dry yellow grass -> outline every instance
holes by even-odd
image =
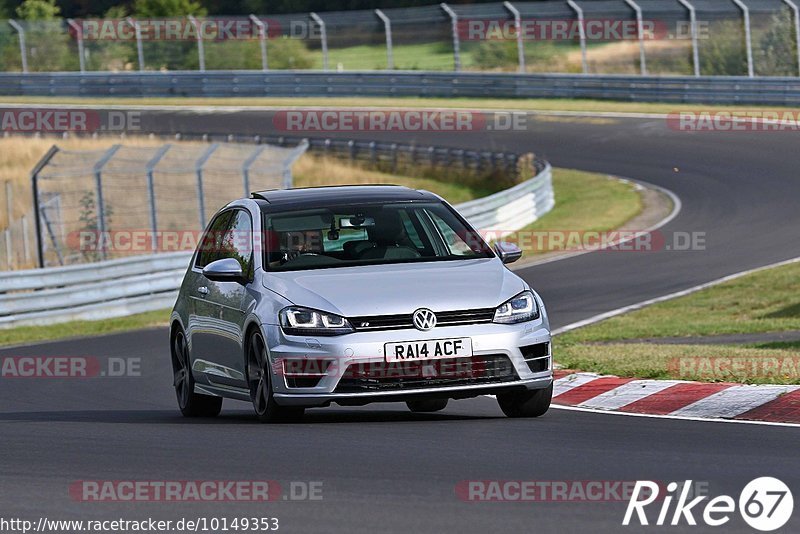
[[[338,159],[327,157],[320,157],[307,154],[298,160],[293,169],[295,187],[309,187],[327,185],[391,184],[403,185],[416,189],[426,189],[442,196],[452,203],[458,203],[467,201],[482,195],[484,191],[477,191],[465,185],[440,181],[428,178],[413,177],[391,174],[352,166]]]
[[[629,40],[590,46],[587,50],[587,60],[591,73],[602,73],[639,74],[639,58],[640,50],[638,40]],[[690,43],[685,40],[651,40],[645,42],[646,54],[649,70],[653,72],[669,72],[675,74],[688,74],[689,64]],[[566,63],[570,65],[581,65],[581,50],[571,50],[566,56]]]
[[[32,197],[30,177],[30,172],[51,146],[55,144],[66,150],[95,150],[107,148],[116,143],[120,143],[119,139],[108,138],[104,139],[78,138],[59,139],[55,138],[39,138],[8,137],[0,139],[0,185],[2,185],[2,203],[0,203],[0,230],[6,228],[8,219],[5,183],[9,181],[12,185],[13,205],[12,219],[17,219],[32,212]],[[159,141],[143,138],[127,138],[124,143],[131,146],[155,146]]]
[[[152,147],[161,144],[161,140],[145,138],[127,138],[123,140],[112,138],[93,139],[89,138],[35,138],[8,137],[0,139],[0,181],[2,200],[0,204],[0,230],[6,229],[8,218],[4,184],[9,181],[12,186],[13,205],[11,219],[15,220],[32,212],[32,198],[30,172],[51,146],[56,145],[65,150],[104,150],[117,143],[137,147]],[[467,187],[439,182],[431,179],[397,176],[352,166],[338,159],[318,157],[306,154],[294,165],[295,186],[308,186],[375,183],[395,183],[415,188],[429,189],[457,203],[474,198],[475,193]]]
[[[31,170],[54,144],[64,151],[91,151],[85,161],[88,165],[114,144],[122,144],[124,148],[118,152],[122,159],[107,170],[104,194],[113,228],[139,229],[148,227],[149,222],[142,176],[125,175],[127,162],[152,157],[153,151],[136,151],[143,148],[153,149],[166,141],[154,138],[39,138],[5,137],[0,140],[0,268],[32,268],[35,260],[30,252],[33,212]],[[304,154],[294,166],[295,187],[310,186],[379,183],[394,183],[420,189],[428,189],[457,204],[487,193],[463,184],[391,174],[362,168],[338,159]],[[155,191],[157,197],[159,229],[175,230],[197,226],[197,211],[187,195],[184,199],[177,191],[186,191],[193,197],[196,178],[190,164],[203,152],[202,142],[170,142],[176,146],[161,161],[173,170],[156,176]],[[250,154],[249,149],[232,145],[219,148],[209,161],[206,174],[205,206],[207,219],[220,207],[242,193],[238,158]],[[69,236],[79,229],[82,213],[81,200],[84,190],[91,194],[95,190],[91,171],[60,178],[60,185],[47,179],[39,183],[43,195],[51,189],[62,191],[59,215],[63,225],[56,229],[56,234]],[[256,189],[275,186],[271,170],[251,174],[251,188]],[[6,258],[6,237],[3,232],[8,226],[9,217],[5,183],[11,184],[11,256]],[[19,221],[23,216],[27,218],[27,227]],[[26,255],[25,250],[26,235],[29,245]],[[220,161],[211,161],[220,154]]]

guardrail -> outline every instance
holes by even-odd
[[[46,324],[76,320],[89,320],[123,316],[172,306],[176,298],[178,288],[191,256],[189,252],[177,252],[110,260],[94,263],[53,268],[8,272],[0,274],[0,328]],[[495,237],[520,229],[535,221],[553,207],[552,170],[546,163],[533,178],[511,188],[480,199],[457,205],[457,209],[480,231],[488,231]]]
[[[254,72],[250,71],[208,71],[204,72],[80,73],[44,73],[18,74],[0,73],[0,96],[165,97],[343,97],[362,96],[385,97],[466,97],[521,98],[576,98],[657,102],[731,104],[800,105],[800,78],[784,77],[761,78],[731,77],[589,75],[492,73],[470,72],[371,71],[349,72],[291,71]]]

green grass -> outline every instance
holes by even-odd
[[[158,310],[130,316],[94,321],[76,321],[44,326],[29,326],[0,330],[0,346],[14,345],[69,338],[101,335],[160,326],[167,326],[171,310]]]
[[[510,109],[528,111],[608,112],[621,113],[669,113],[681,111],[726,111],[773,110],[781,112],[794,109],[790,107],[746,105],[733,106],[626,102],[580,99],[497,99],[465,98],[427,98],[407,97],[389,98],[360,96],[356,97],[297,97],[203,98],[166,97],[127,98],[123,97],[94,98],[72,97],[38,97],[4,96],[0,98],[1,103],[94,105],[130,105],[153,106],[165,105],[180,106],[258,106],[281,107],[321,106],[332,107],[361,107],[368,106],[394,108],[416,108],[421,107],[483,109]]]
[[[723,382],[793,384],[800,383],[800,352],[780,349],[761,349],[724,345],[656,345],[643,343],[598,345],[584,344],[563,346],[559,341],[554,349],[557,360],[567,368],[612,375],[650,379],[676,379]]]
[[[573,342],[607,341],[650,337],[689,336],[702,336],[726,334],[775,332],[800,329],[800,262],[776,268],[760,271],[686,296],[661,303],[564,334],[562,340]]]
[[[554,207],[548,214],[519,232],[518,244],[528,254],[535,254],[565,249],[552,239],[539,239],[532,236],[567,236],[572,232],[590,231],[595,232],[604,232],[620,228],[628,221],[640,213],[643,207],[641,197],[632,184],[611,178],[605,175],[574,170],[556,168],[553,172],[553,184],[556,202]]]
[[[676,299],[661,303],[557,336],[554,342],[554,353],[558,362],[566,368],[645,378],[691,378],[719,380],[718,376],[696,377],[670,371],[668,364],[671,358],[712,357],[748,358],[752,361],[776,356],[794,358],[800,356],[800,342],[765,343],[753,346],[622,344],[613,341],[647,338],[778,332],[800,329],[800,262],[761,271]],[[800,383],[800,374],[786,373],[780,376],[755,376],[742,370],[734,371],[725,380],[753,382]]]
[[[394,47],[393,56],[395,69],[402,70],[453,70],[453,57],[452,46],[448,43],[421,43]],[[381,70],[387,68],[387,58],[385,46],[361,45],[344,48],[329,48],[329,68],[335,70],[340,63],[344,71],[361,70]],[[323,58],[321,52],[315,52],[313,68],[320,70],[323,66]],[[462,60],[469,66],[472,62],[470,53],[462,54]]]

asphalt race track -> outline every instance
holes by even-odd
[[[456,493],[456,484],[468,480],[623,481],[646,479],[664,482],[692,480],[707,484],[709,494],[738,496],[745,483],[759,476],[777,476],[799,493],[798,428],[642,418],[556,410],[537,420],[506,420],[491,398],[454,402],[441,414],[411,415],[402,404],[311,410],[302,425],[259,426],[247,405],[227,400],[221,417],[212,421],[183,420],[177,410],[171,381],[166,328],[131,333],[5,349],[0,356],[81,356],[141,358],[142,377],[44,380],[2,379],[0,387],[0,516],[32,519],[101,519],[278,517],[284,532],[635,532],[647,529],[621,526],[625,502],[463,502]],[[461,133],[383,134],[393,139],[470,148],[486,147],[535,151],[555,165],[616,174],[660,185],[678,194],[684,206],[678,217],[662,229],[668,244],[674,232],[706,232],[705,251],[596,252],[519,271],[545,297],[555,327],[754,267],[800,256],[798,150],[799,134],[786,132],[687,133],[670,130],[663,118],[609,118],[588,121],[574,117],[540,117],[529,121],[526,131]],[[78,503],[69,493],[69,485],[79,480],[273,480],[281,483],[283,495],[274,503]],[[274,134],[271,111],[199,114],[195,112],[148,112],[141,118],[144,131]],[[291,482],[322,482],[322,499],[291,502],[289,488]],[[723,531],[753,532],[740,517],[733,517]],[[701,532],[709,528],[683,526],[668,532]],[[797,529],[798,511],[786,529]]]

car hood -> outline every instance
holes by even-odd
[[[506,268],[498,258],[346,267],[285,272],[265,272],[264,284],[267,288],[283,296],[296,305],[318,309],[348,317],[358,316],[406,314],[424,306],[436,312],[496,307],[526,288],[522,280]]]

